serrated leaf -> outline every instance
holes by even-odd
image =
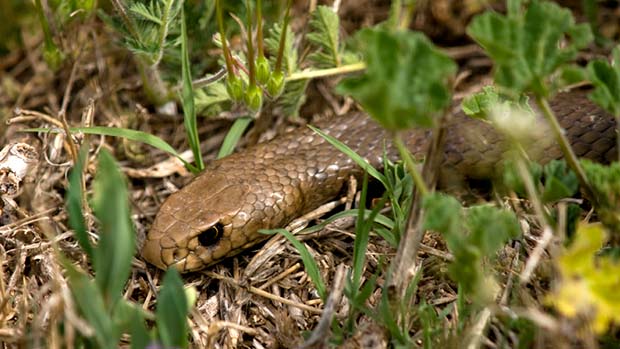
[[[540,1],[531,2],[524,14],[514,14],[508,17],[492,12],[482,14],[473,19],[467,30],[468,34],[483,47],[489,56],[493,59],[495,66],[495,82],[510,91],[515,95],[530,91],[540,96],[546,97],[555,92],[558,87],[557,82],[552,80],[553,73],[564,64],[569,62],[575,58],[578,50],[586,46],[593,38],[588,26],[576,25],[570,11],[550,2]],[[560,44],[566,38],[568,42],[565,46]]]
[[[430,127],[435,124],[435,120],[451,102],[451,92],[447,85],[454,76],[456,69],[455,62],[435,48],[427,38],[419,33],[407,31],[392,32],[381,27],[361,30],[356,37],[361,46],[367,66],[366,71],[359,76],[345,78],[336,89],[340,93],[350,95],[357,100],[372,117],[384,127],[390,130],[400,130],[412,127]]]
[[[422,207],[424,212],[424,220],[423,229],[428,230],[433,230],[448,235],[453,234],[457,234],[461,228],[462,216],[462,206],[454,197],[438,193],[431,193],[423,199]]]
[[[309,24],[312,31],[305,36],[309,42],[314,45],[315,49],[308,57],[318,68],[326,68],[335,67],[341,65],[342,60],[340,56],[341,50],[339,39],[339,17],[329,6],[319,5],[312,14]]]
[[[620,231],[620,162],[614,162],[609,165],[605,165],[594,163],[584,159],[580,161],[592,189],[598,200],[598,204],[595,208],[602,222],[612,231]]]
[[[513,239],[520,235],[520,227],[514,212],[497,208],[489,205],[480,205],[469,208],[466,212],[466,225],[469,231],[468,242],[476,246],[484,256],[491,256],[510,239]]]
[[[589,63],[587,68],[591,80],[595,88],[590,95],[590,99],[609,112],[620,119],[620,45],[614,48],[612,52],[612,64],[602,60],[594,60]]]
[[[99,243],[94,253],[94,267],[97,284],[103,295],[107,305],[113,307],[122,295],[122,291],[130,273],[132,259],[135,252],[135,234],[130,217],[130,209],[126,182],[112,156],[108,151],[102,150],[98,158],[99,162],[94,184],[93,210],[100,224],[100,238]]]

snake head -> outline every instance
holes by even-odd
[[[248,186],[242,183],[236,182],[224,174],[212,171],[204,173],[182,189],[171,195],[162,205],[147,236],[142,251],[142,256],[150,263],[162,269],[174,267],[183,272],[199,270],[226,256],[234,249],[232,236],[232,222],[242,208],[243,198],[247,196]]]

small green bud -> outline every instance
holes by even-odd
[[[263,85],[267,83],[271,74],[268,60],[263,56],[261,56],[257,58],[256,63],[256,79],[259,84]]]
[[[246,92],[245,96],[245,100],[246,104],[250,110],[257,112],[261,108],[262,104],[262,93],[261,89],[257,86],[250,86]]]
[[[233,75],[229,74],[226,85],[227,92],[230,97],[234,102],[238,102],[242,100],[244,91],[243,81],[239,78]]]
[[[269,80],[267,86],[267,90],[272,98],[276,98],[279,97],[282,92],[284,88],[284,74],[280,71],[274,71]]]

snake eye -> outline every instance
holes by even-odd
[[[198,237],[199,243],[203,246],[211,246],[215,244],[219,241],[222,236],[224,229],[223,225],[219,222],[204,230]]]

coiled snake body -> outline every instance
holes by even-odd
[[[198,270],[243,250],[266,237],[257,230],[282,227],[296,218],[337,196],[351,175],[359,176],[363,173],[350,159],[308,128],[301,128],[276,139],[211,163],[204,172],[179,191],[173,194],[162,204],[144,244],[142,254],[147,261],[162,269],[172,266],[183,272]],[[490,124],[456,113],[446,127],[446,139],[441,177],[451,178],[450,174],[473,178],[491,177],[505,152],[504,139]],[[559,95],[550,103],[577,155],[599,161],[608,162],[616,156],[615,123],[614,118],[600,109],[587,99],[584,92],[574,91]],[[331,120],[315,125],[338,139],[366,158],[374,167],[380,167],[385,148],[389,157],[396,158],[396,153],[385,140],[386,132],[362,113],[352,113],[335,120]],[[532,146],[527,151],[531,158],[542,163],[561,157],[561,153],[544,121],[538,120],[536,125],[532,125]],[[407,145],[415,156],[423,156],[428,146],[429,131],[415,130],[407,134]]]

